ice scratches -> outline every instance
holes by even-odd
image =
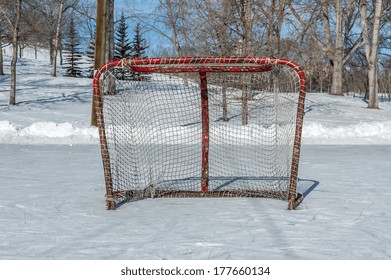
[[[107,246],[107,238],[104,238],[106,234],[111,232],[113,224],[106,223],[98,227],[82,227],[82,231],[79,232],[76,239],[73,231],[68,228],[60,229],[65,226],[56,223],[52,229],[56,233],[62,232],[59,237],[53,236],[48,237],[45,241],[45,250],[42,250],[38,253],[32,255],[26,256],[27,258],[42,259],[55,259],[59,256],[64,259],[81,259],[90,258],[95,255],[104,253],[104,258],[109,258],[113,255],[117,255],[120,248],[113,243],[109,246]],[[79,230],[80,225],[73,225],[75,229]]]
[[[223,246],[223,244],[221,243],[204,242],[203,242],[197,242],[196,241],[195,246],[202,247],[214,247]]]
[[[98,217],[100,216],[91,214],[83,213],[73,213],[76,215],[83,216],[81,217],[94,218],[100,218]]]
[[[161,230],[159,230],[157,234],[154,235],[150,238],[153,240],[160,239],[161,236],[169,236],[169,234],[173,232],[176,228],[179,223],[179,221],[175,219],[171,219],[163,226]]]
[[[67,201],[65,201],[56,205],[55,206],[55,210],[60,213],[64,212],[62,209],[64,205],[68,204],[69,202]]]
[[[26,206],[19,204],[15,204],[15,207],[23,209],[26,209]]]

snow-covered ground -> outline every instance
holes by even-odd
[[[104,183],[97,129],[90,126],[92,80],[83,78],[51,77],[47,56],[41,53],[36,61],[26,49],[25,56],[18,63],[17,106],[9,106],[9,54],[5,55],[5,76],[0,76],[0,224],[2,231],[0,238],[0,259],[391,259],[391,102],[380,103],[381,110],[369,110],[359,96],[333,97],[326,94],[308,93],[299,174],[299,187],[306,197],[296,211],[286,211],[286,202],[270,199],[150,199],[124,205],[115,211],[106,211],[104,204]]]

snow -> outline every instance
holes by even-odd
[[[306,197],[296,211],[286,211],[286,202],[270,199],[223,198],[219,199],[151,199],[125,204],[115,211],[105,211],[104,199],[105,189],[97,128],[90,126],[92,79],[63,77],[51,78],[47,56],[42,52],[36,61],[31,51],[25,50],[25,56],[18,63],[17,106],[8,106],[10,53],[5,54],[5,76],[0,76],[0,225],[2,232],[0,239],[0,259],[263,259],[391,259],[391,175],[391,102],[380,102],[381,110],[369,110],[361,98],[352,96],[334,97],[319,93],[308,93],[303,133],[303,142],[299,173],[299,189]]]
[[[331,97],[327,94],[307,93],[305,122],[303,129],[303,144],[310,144],[352,145],[362,144],[360,145],[378,145],[380,144],[387,145],[391,144],[391,127],[390,114],[391,102],[380,103],[380,110],[371,110],[366,108],[367,104],[363,101],[361,97]]]

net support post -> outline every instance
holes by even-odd
[[[120,64],[120,61],[115,61],[110,63],[105,64],[100,70],[95,73],[93,81],[93,104],[95,108],[97,125],[98,127],[100,141],[101,151],[106,189],[106,207],[108,210],[112,210],[116,209],[116,203],[114,197],[113,186],[112,181],[110,160],[108,144],[106,136],[104,116],[103,115],[103,102],[104,88],[103,83],[100,79],[103,73],[107,71],[109,68],[117,66]]]
[[[297,113],[295,134],[293,150],[291,169],[291,173],[288,194],[288,209],[293,210],[300,204],[304,197],[300,194],[297,194],[297,190],[298,172],[300,155],[302,131],[304,115],[306,89],[305,80],[305,75],[302,70],[298,71],[298,66],[295,69],[300,79],[300,91],[299,95]]]
[[[202,123],[202,159],[201,182],[201,189],[204,193],[208,191],[209,175],[209,117],[208,98],[207,79],[207,75],[205,71],[199,71],[200,79],[201,101]]]

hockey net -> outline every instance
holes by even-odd
[[[106,201],[108,209],[114,209],[124,202],[153,197],[266,197],[288,200],[288,209],[294,209],[301,200],[297,192],[297,180],[305,94],[305,80],[303,71],[296,63],[283,59],[258,58],[210,57],[206,58],[180,58],[124,59],[108,63],[97,72],[94,79],[94,101],[97,115],[106,187]]]

